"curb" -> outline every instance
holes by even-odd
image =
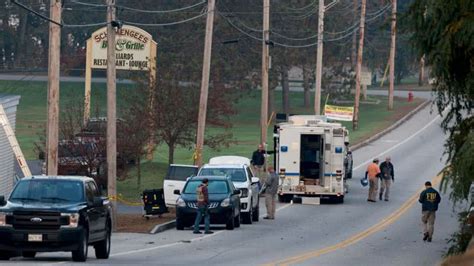
[[[156,225],[150,232],[150,234],[155,234],[174,228],[176,225],[176,220],[174,220],[161,224]]]
[[[367,145],[372,142],[380,138],[398,127],[409,119],[413,116],[419,111],[427,106],[431,101],[430,100],[426,100],[423,102],[413,110],[411,111],[403,117],[387,128],[367,139],[350,147],[351,151],[354,151],[362,147]]]

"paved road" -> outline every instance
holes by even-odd
[[[435,265],[440,259],[447,246],[446,239],[456,230],[457,224],[450,204],[445,194],[440,210],[437,215],[435,236],[432,243],[421,242],[420,207],[411,197],[417,193],[424,181],[433,179],[444,166],[441,160],[445,136],[439,127],[440,119],[425,108],[400,127],[373,143],[354,152],[355,164],[354,179],[349,180],[350,192],[346,197],[345,203],[340,205],[323,205],[315,206],[291,204],[278,205],[277,219],[273,221],[263,220],[253,225],[243,225],[238,229],[231,231],[215,228],[216,234],[208,236],[197,236],[192,234],[190,230],[181,231],[171,230],[155,235],[137,234],[114,234],[113,239],[113,248],[111,258],[104,261],[95,259],[91,248],[88,263],[99,264],[143,264],[178,265],[190,264],[205,265],[248,265],[285,263],[300,265]],[[392,195],[389,202],[367,203],[367,189],[360,186],[359,179],[362,175],[368,162],[375,156],[382,158],[386,155],[391,155],[396,168],[395,183],[392,188]],[[16,259],[16,263],[70,263],[70,253],[41,253],[36,260]]]
[[[16,82],[18,81],[31,82],[47,82],[48,80],[48,76],[46,75],[24,74],[16,74],[0,73],[0,80]],[[60,79],[61,82],[85,82],[85,78],[80,76],[81,77],[65,76],[61,76]],[[106,83],[106,78],[94,77],[96,78],[92,78],[92,82],[102,83]],[[129,84],[134,83],[130,80],[124,79],[117,79],[117,83],[122,83]]]

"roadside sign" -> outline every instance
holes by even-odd
[[[324,108],[325,115],[328,119],[342,121],[353,121],[353,119],[354,107],[339,106],[329,105],[325,105],[325,110]]]
[[[150,85],[156,80],[156,56],[157,44],[152,38],[151,34],[137,27],[125,25],[121,28],[116,30],[115,56],[116,70],[143,71],[148,71],[150,76]],[[85,81],[84,114],[84,125],[88,121],[90,114],[91,83],[92,75],[92,69],[107,69],[107,27],[102,27],[94,32],[87,41],[86,58]]]
[[[125,25],[121,28],[116,30],[116,43],[114,44],[116,52],[115,62],[117,70],[148,70],[152,67],[152,50],[156,50],[156,42],[154,42],[151,35],[147,32],[134,26]],[[88,56],[92,56],[90,67],[97,69],[107,69],[107,27],[103,27],[94,32],[88,42],[91,42],[91,51],[88,50]]]
[[[368,86],[372,85],[371,80],[372,82],[372,73],[369,71],[361,71],[361,79],[360,81],[361,85],[365,85]]]

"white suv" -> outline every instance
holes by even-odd
[[[170,164],[167,173],[165,177],[163,186],[164,190],[164,196],[166,205],[170,207],[175,207],[178,196],[174,194],[174,190],[178,190],[182,191],[187,179],[192,176],[195,176],[198,170],[198,166],[190,165]]]
[[[239,156],[218,156],[210,159],[209,163],[202,166],[198,173],[198,176],[226,176],[230,177],[235,187],[241,191],[240,199],[241,201],[241,210],[242,222],[246,224],[250,224],[254,221],[259,221],[259,178],[254,176],[250,166],[250,160],[247,158]]]

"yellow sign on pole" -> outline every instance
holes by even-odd
[[[337,106],[331,105],[325,105],[325,110],[324,110],[326,118],[328,119],[342,121],[353,121],[354,107]]]

